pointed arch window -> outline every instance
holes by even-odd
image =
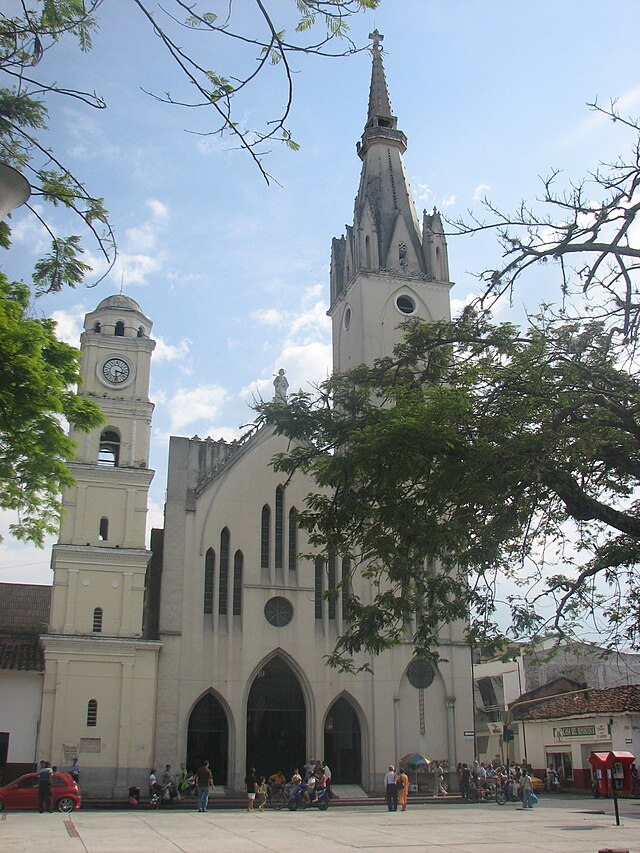
[[[121,441],[119,433],[113,429],[106,429],[101,432],[99,447],[98,464],[107,467],[118,467]]]
[[[347,558],[342,559],[341,584],[342,614],[343,621],[348,621],[349,611],[349,597],[351,589],[351,561]]]
[[[98,704],[96,699],[92,699],[88,701],[87,710],[87,718],[86,725],[89,727],[95,727],[97,723]]]
[[[98,607],[93,610],[93,624],[92,629],[94,633],[101,633],[103,624],[103,608]]]
[[[215,569],[215,553],[213,549],[209,548],[206,553],[205,558],[204,593],[204,614],[213,614],[214,589]]]
[[[288,521],[289,521],[288,530],[288,565],[289,571],[297,572],[298,540],[297,509],[293,506],[289,512]]]
[[[275,499],[275,568],[283,569],[284,535],[284,487],[280,485],[276,488]]]
[[[234,556],[234,578],[232,606],[232,614],[235,616],[240,616],[242,611],[242,593],[243,571],[243,551],[237,550]]]
[[[270,564],[270,535],[271,513],[269,505],[265,504],[262,509],[261,520],[261,568],[269,568]]]
[[[229,559],[230,537],[229,531],[226,527],[221,531],[220,546],[220,561],[219,578],[218,601],[218,613],[221,615],[227,615],[228,590],[229,568]]]
[[[114,332],[115,336],[124,336],[125,330],[125,326],[123,321],[117,321],[115,325],[115,329]]]
[[[372,265],[371,258],[371,245],[370,236],[366,234],[365,241],[365,263],[367,269],[371,269]]]
[[[322,603],[323,581],[324,562],[321,557],[316,557],[314,564],[314,613],[315,619],[322,619]]]
[[[336,619],[336,600],[335,596],[336,586],[336,555],[330,553],[327,564],[328,590],[332,594],[328,601],[328,615],[329,619]]]

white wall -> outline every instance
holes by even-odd
[[[0,731],[9,732],[9,745],[7,763],[34,763],[41,704],[43,673],[1,670],[0,675]]]

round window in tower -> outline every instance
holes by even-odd
[[[348,330],[351,324],[352,312],[351,306],[347,305],[344,312],[343,317],[343,326],[344,330]]]
[[[406,294],[397,295],[395,302],[396,308],[402,313],[406,315],[411,315],[415,313],[416,309],[416,304],[414,299],[410,296]]]
[[[268,600],[264,608],[264,613],[267,620],[271,625],[278,628],[286,626],[291,620],[293,616],[293,606],[288,600],[280,596],[276,596]]]
[[[434,678],[435,672],[431,664],[424,660],[416,658],[410,664],[407,670],[407,677],[412,686],[418,689],[424,689],[430,686]]]

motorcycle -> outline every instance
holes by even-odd
[[[303,783],[291,793],[288,803],[289,810],[294,811],[299,809],[303,809],[315,806],[322,811],[328,810],[329,805],[329,799],[326,789],[320,789],[316,791],[309,792],[309,800],[304,796],[307,791],[307,786]],[[310,797],[314,794],[313,798]]]

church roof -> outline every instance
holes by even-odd
[[[44,585],[0,583],[0,670],[44,671],[44,661],[39,635],[47,631],[52,588]]]

